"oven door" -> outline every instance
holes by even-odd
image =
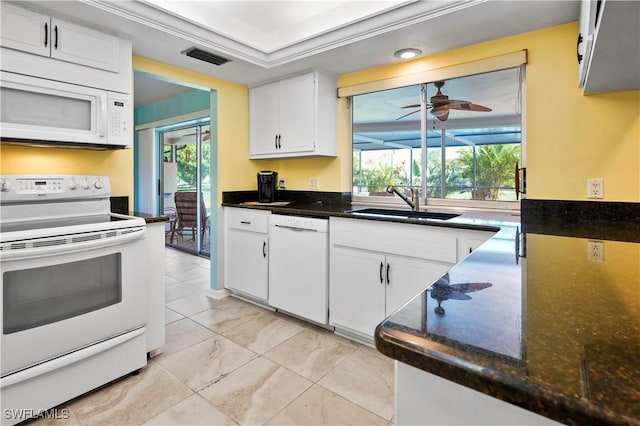
[[[72,235],[64,244],[50,242],[65,240],[59,236],[30,242],[27,248],[0,252],[2,273],[0,280],[2,291],[0,295],[0,316],[2,332],[1,353],[1,376],[6,375],[109,339],[145,325],[146,301],[146,279],[144,271],[145,227],[141,226],[123,232],[105,231],[103,236],[96,238],[96,232]]]

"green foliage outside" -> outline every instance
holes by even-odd
[[[464,198],[478,200],[499,200],[512,199],[510,194],[514,194],[514,172],[515,164],[520,161],[521,148],[520,144],[496,144],[476,146],[475,181],[474,185],[474,157],[472,148],[458,150],[457,158],[446,161],[444,169],[445,192],[444,198]],[[389,184],[420,185],[421,168],[419,161],[414,159],[412,164],[413,182],[411,182],[405,161],[398,166],[376,164],[372,167],[365,167],[359,171],[357,157],[354,154],[354,173],[360,172],[353,179],[354,187],[365,189],[371,194],[381,195]],[[428,148],[427,153],[427,197],[434,198],[443,198],[441,190],[442,169],[441,148]]]
[[[504,145],[496,144],[494,145],[484,145],[476,147],[476,168],[475,185],[473,185],[473,166],[474,160],[472,151],[463,151],[455,162],[455,167],[458,171],[459,175],[472,187],[472,199],[477,200],[499,200],[500,191],[506,188],[515,188],[515,166],[520,160],[521,147],[520,144],[506,144]]]
[[[374,193],[378,195],[386,193],[386,188],[390,185],[405,185],[420,186],[421,169],[420,164],[415,158],[412,163],[412,174],[413,182],[410,182],[411,178],[406,165],[406,161],[402,161],[399,165],[395,166],[386,164],[378,164],[370,168],[363,168],[359,175],[355,175],[353,179],[353,186],[364,189],[370,194]],[[357,172],[359,170],[356,157],[354,155],[354,166],[353,170]]]

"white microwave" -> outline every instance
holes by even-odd
[[[131,95],[6,72],[0,72],[0,102],[1,106],[0,121],[0,138],[4,141],[34,141],[74,146],[90,146],[102,148],[123,148],[132,146],[133,113]]]

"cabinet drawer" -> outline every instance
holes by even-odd
[[[271,213],[268,211],[256,210],[240,208],[233,208],[227,207],[225,215],[227,228],[244,230],[261,233],[268,233],[268,220]]]
[[[450,231],[433,227],[409,224],[389,223],[356,219],[330,218],[330,231],[331,245],[343,246],[404,256],[455,264],[457,260],[457,238]]]

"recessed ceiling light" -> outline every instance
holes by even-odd
[[[395,56],[402,59],[410,59],[422,54],[422,51],[418,49],[414,48],[407,48],[405,49],[401,49],[395,52],[394,55]]]

